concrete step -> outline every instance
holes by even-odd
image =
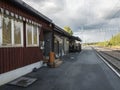
[[[54,68],[55,67],[57,67],[61,65],[63,61],[59,59],[55,60]]]
[[[51,66],[50,67],[54,68],[59,67],[62,63],[63,61],[59,59],[56,59],[54,63],[49,65]]]

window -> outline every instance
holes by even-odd
[[[33,39],[35,45],[36,43],[37,45],[37,27],[35,26],[33,26],[33,33],[34,41]]]
[[[22,46],[23,44],[23,22],[19,21],[20,20],[15,20],[11,18],[8,16],[0,15],[0,46],[5,47],[3,46],[7,47],[5,46],[11,46],[9,47],[14,46]]]
[[[2,15],[0,15],[0,47],[2,43]]]
[[[22,36],[23,30],[23,23],[19,21],[15,20],[14,23],[14,43],[15,45],[19,45],[22,44],[22,40],[23,34]]]
[[[26,33],[27,37],[26,35],[27,39],[27,46],[38,46],[39,39],[38,26],[30,24],[28,24],[26,25],[26,29],[27,35]]]
[[[2,44],[5,45],[11,45],[12,44],[12,40],[11,35],[12,31],[10,30],[12,30],[11,27],[11,19],[5,16],[6,17],[3,17],[2,31]]]
[[[32,26],[28,24],[26,25],[27,35],[27,45],[32,45]]]

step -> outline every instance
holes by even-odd
[[[54,63],[49,65],[51,66],[50,67],[54,68],[59,67],[62,63],[63,61],[59,59],[56,59]]]

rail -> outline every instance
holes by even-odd
[[[102,51],[98,51],[97,49],[92,47],[94,51],[107,61],[116,71],[120,73],[120,59],[117,58],[109,54]]]

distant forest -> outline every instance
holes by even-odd
[[[112,37],[110,40],[103,42],[96,43],[96,45],[101,46],[111,47],[114,46],[120,46],[120,33],[117,34],[113,36]]]

